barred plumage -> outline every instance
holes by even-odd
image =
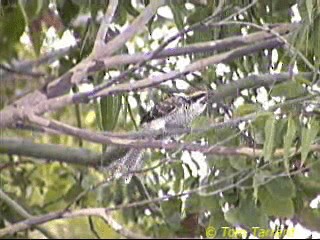
[[[164,101],[157,104],[143,117],[140,124],[143,129],[148,130],[167,130],[187,127],[191,123],[193,119],[200,115],[204,110],[206,106],[207,100],[207,92],[201,91],[185,97],[181,96],[177,96],[169,98]],[[144,150],[138,149],[130,149],[125,156],[120,159],[116,162],[116,167],[115,174],[119,175],[126,174],[125,181],[126,183],[130,182],[132,175],[133,174],[127,173],[137,170],[141,168],[143,162],[142,159]]]

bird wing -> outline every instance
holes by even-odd
[[[141,124],[150,122],[156,119],[158,119],[170,114],[174,112],[181,104],[181,103],[176,97],[173,97],[169,98],[164,101],[158,103],[149,111],[143,116],[141,120]]]

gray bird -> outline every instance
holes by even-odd
[[[189,124],[205,110],[207,103],[207,92],[203,91],[198,91],[186,96],[176,96],[168,98],[163,101],[156,104],[142,119],[140,125],[143,130],[161,130],[165,132],[171,129],[182,129],[188,127]],[[143,163],[142,159],[144,151],[145,150],[132,148],[127,152],[125,156],[116,161],[112,168],[115,168],[114,171],[115,176],[121,175],[125,175],[125,182],[129,183],[132,177],[131,172],[140,169]]]

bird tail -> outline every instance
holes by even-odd
[[[140,149],[136,149],[132,148],[123,157],[119,159],[113,164],[116,164],[112,167],[114,171],[114,176],[118,177],[119,176],[124,176],[125,180],[125,184],[130,182],[133,175],[133,173],[132,172],[137,170],[141,168],[142,164],[142,159],[144,151],[145,150]]]

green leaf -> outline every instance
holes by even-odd
[[[308,200],[311,201],[316,198],[319,194],[320,190],[320,183],[319,179],[320,171],[320,161],[315,161],[317,162],[312,162],[312,167],[308,168],[311,170],[308,172],[308,176],[302,175],[297,176],[296,178],[298,186],[297,188],[298,188],[306,195]]]
[[[257,170],[253,178],[253,190],[254,188],[253,196],[256,204],[258,200],[258,194],[260,186],[264,184],[267,178],[271,176],[271,173],[269,171]]]
[[[265,185],[266,188],[272,196],[276,197],[274,198],[283,199],[292,198],[296,196],[296,189],[294,184],[290,178],[286,177],[282,177],[280,178],[276,178]]]
[[[132,6],[132,2],[131,0],[127,1],[129,0],[120,0],[120,6],[123,6],[129,14],[133,16],[133,17],[137,17],[140,14],[139,11],[138,11]]]
[[[118,120],[119,114],[121,107],[121,95],[117,95],[119,96],[109,96],[102,99],[100,103],[101,117],[103,129],[105,131],[110,131],[114,129]]]
[[[273,88],[270,95],[274,97],[283,97],[291,99],[300,96],[304,93],[305,93],[305,89],[302,85],[295,81],[291,81],[291,82],[282,83],[275,86]]]
[[[313,9],[313,0],[306,0],[305,2],[308,15],[309,19],[309,23],[312,23]]]
[[[34,21],[36,22],[32,22],[29,27],[30,29],[30,35],[31,39],[35,54],[38,56],[40,55],[40,52],[45,35],[43,31],[42,32],[41,22],[39,21]]]
[[[48,1],[40,0],[30,0],[27,2],[22,2],[23,4],[24,12],[25,12],[28,19],[26,19],[27,22],[31,22],[33,19],[37,18],[42,11],[43,8],[48,6],[49,2]]]
[[[176,230],[180,229],[181,213],[182,201],[179,199],[170,199],[170,200],[162,202],[161,205],[161,209],[164,215],[166,221],[172,229]]]
[[[38,206],[42,207],[44,202],[44,195],[45,194],[41,193],[41,189],[38,187],[31,187],[30,185],[30,188],[32,188],[32,191],[29,202],[28,203],[29,206]]]
[[[179,1],[175,0],[174,1],[170,1],[169,4],[170,8],[172,11],[175,23],[178,29],[178,30],[182,30],[184,27],[184,20],[183,22],[185,9],[184,1],[178,0]]]
[[[293,217],[294,213],[294,207],[293,202],[291,198],[279,198],[271,194],[265,189],[267,188],[261,188],[259,192],[259,199],[261,203],[262,208],[268,216],[283,217],[289,218]]]
[[[295,123],[291,115],[288,119],[287,131],[285,136],[284,137],[284,162],[287,173],[289,173],[289,158],[291,146],[296,135],[296,131],[297,131]]]
[[[190,25],[197,23],[203,20],[212,14],[212,6],[208,5],[213,5],[214,1],[210,1],[210,2],[211,3],[206,6],[198,6],[196,7],[194,12],[187,17],[187,23]],[[191,36],[187,35],[187,43],[193,43],[207,41],[211,40],[214,38],[214,34],[215,30],[209,30],[209,29],[205,31],[194,31],[194,34]]]
[[[320,37],[320,26],[319,28],[320,22],[320,11],[318,6],[318,12],[319,10],[318,17],[315,18],[314,21],[312,32],[313,32],[311,39],[313,40],[312,43],[314,50],[314,54],[316,59],[320,59],[320,45],[319,41]],[[319,60],[315,62],[315,66],[318,70],[319,68],[319,64],[320,66]]]
[[[320,183],[318,179],[311,179],[307,178],[303,176],[300,176],[299,179],[299,183],[300,187],[304,190],[302,191],[309,196],[311,196],[312,199],[316,198],[320,191]],[[318,176],[316,177],[318,178]]]
[[[238,157],[234,157],[229,159],[230,165],[237,170],[243,170],[248,169],[251,164],[250,163],[246,157],[242,157],[240,156]]]
[[[16,5],[11,5],[1,9],[0,18],[0,55],[0,60],[12,57],[12,56],[16,51],[16,47],[19,43],[20,37],[23,33],[25,28],[25,20],[20,7]],[[14,27],[13,24],[13,19],[14,21]]]
[[[264,144],[265,142],[265,133],[264,128],[268,119],[273,116],[273,113],[267,112],[269,113],[264,113],[258,112],[255,120],[253,123],[249,124],[250,128],[250,129],[255,137],[255,142],[258,144]]]
[[[68,26],[73,18],[78,14],[80,9],[78,5],[74,1],[68,0],[57,1],[57,9],[64,25]]]
[[[174,173],[175,179],[173,185],[173,190],[177,193],[178,193],[183,189],[181,189],[184,177],[184,170],[182,166],[181,162],[178,162],[172,165],[172,169]]]
[[[193,194],[189,197],[188,197],[185,203],[185,208],[187,213],[195,213],[203,211],[216,211],[220,209],[219,200],[220,199],[216,196],[201,196],[197,194]]]
[[[270,161],[271,160],[274,149],[274,142],[276,127],[276,118],[273,116],[271,116],[267,121],[265,127],[265,139],[263,151],[263,155],[266,161]]]
[[[193,141],[198,139],[208,134],[213,132],[213,130],[208,131],[210,132],[202,133],[193,133],[192,130],[195,129],[203,129],[205,125],[206,126],[211,122],[210,118],[207,116],[199,116],[194,120],[192,121],[191,126],[191,133],[186,136],[186,141]]]
[[[124,25],[126,23],[127,19],[127,9],[124,7],[118,7],[116,11],[116,15],[115,13],[116,18],[116,22],[120,25]],[[130,1],[125,1],[123,0],[119,2],[120,6],[125,5],[129,2],[132,2]]]
[[[320,232],[320,213],[319,208],[312,209],[309,207],[304,209],[303,209],[299,215],[298,216],[298,217],[306,228],[312,231]]]
[[[237,108],[235,112],[235,116],[244,116],[257,111],[258,107],[254,104],[244,104],[242,105],[241,105]]]
[[[301,160],[302,164],[304,164],[307,158],[308,154],[310,150],[311,145],[315,139],[319,130],[320,126],[320,122],[314,116],[310,121],[309,127],[304,127],[302,130],[301,149]]]
[[[225,213],[225,217],[226,221],[233,225],[243,225],[247,227],[257,227],[266,228],[268,225],[268,219],[266,214],[251,201],[252,200],[246,199],[241,201],[241,202],[239,207],[231,209],[229,211]]]

